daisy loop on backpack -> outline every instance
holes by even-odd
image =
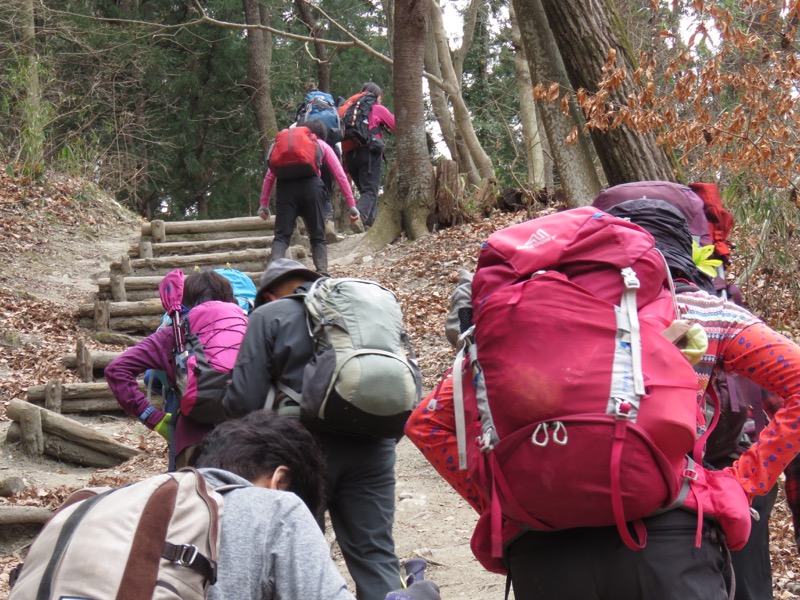
[[[554,214],[495,232],[482,247],[472,287],[474,327],[461,337],[466,341],[454,364],[454,396],[460,460],[491,500],[492,521],[497,531],[502,516],[540,531],[616,525],[625,544],[634,550],[643,547],[647,536],[640,519],[681,503],[697,474],[688,455],[699,454],[698,436],[697,376],[679,348],[661,334],[678,318],[669,272],[649,233],[634,224],[587,207]],[[493,535],[493,555],[501,556],[499,535]]]

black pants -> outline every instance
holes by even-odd
[[[317,270],[327,272],[327,249],[324,232],[324,223],[323,208],[324,190],[322,178],[314,176],[305,178],[278,180],[276,186],[276,217],[271,259],[285,257],[298,216],[304,220],[309,236],[314,264]]]
[[[648,532],[645,549],[633,552],[624,545],[615,527],[584,528],[551,532],[526,532],[509,545],[506,555],[516,600],[727,600],[728,593],[723,575],[727,565],[726,553],[715,526],[705,522],[702,544],[700,550],[694,549],[697,515],[679,510],[645,520]]]
[[[348,570],[356,585],[356,600],[383,600],[388,593],[400,587],[400,565],[396,556],[392,530],[395,508],[395,476],[396,442],[392,439],[363,440],[334,434],[318,433],[318,439],[326,460],[326,498],[333,528]]]
[[[752,526],[750,536],[747,543],[741,550],[731,553],[731,560],[736,582],[736,589],[734,600],[773,600],[772,581],[772,571],[770,559],[769,536],[769,520],[778,492],[778,488],[776,484],[769,493],[763,496],[758,496],[753,499],[752,506],[759,514],[759,520],[751,522]],[[713,465],[720,469],[729,466],[733,463],[733,459],[722,459]],[[730,573],[726,573],[726,577],[730,579]]]
[[[333,218],[333,207],[331,199],[332,197],[334,181],[334,177],[332,171],[326,164],[321,164],[321,176],[324,186],[323,210],[324,218],[331,221]],[[334,151],[337,157],[341,160],[341,153],[337,145],[330,146]]]
[[[369,227],[373,225],[377,214],[377,199],[381,181],[382,155],[381,151],[372,151],[366,145],[344,154],[344,164],[359,192],[359,198],[357,202],[357,207],[361,215],[362,220],[365,226]]]

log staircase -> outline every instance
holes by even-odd
[[[173,222],[156,221],[142,224],[140,238],[118,261],[111,264],[107,276],[97,279],[98,290],[95,302],[79,306],[80,324],[94,340],[107,343],[132,345],[158,328],[164,311],[159,298],[158,285],[165,274],[174,268],[182,268],[188,273],[194,269],[231,267],[246,273],[257,283],[265,265],[272,240],[273,221],[264,221],[256,216],[235,219]],[[7,416],[14,421],[7,432],[6,443],[20,443],[25,454],[38,456],[46,455],[80,465],[105,468],[117,465],[141,452],[64,415],[121,411],[103,377],[103,370],[120,352],[90,350],[85,337],[77,341],[75,354],[62,357],[62,365],[77,372],[80,382],[71,384],[52,379],[47,384],[29,388],[26,401],[14,400],[7,406]],[[307,256],[307,239],[296,234],[288,253],[290,257],[300,261]]]

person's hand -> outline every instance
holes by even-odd
[[[349,214],[351,222],[355,222],[356,221],[360,218],[360,214],[356,206],[353,206],[349,208]]]
[[[271,216],[270,210],[268,206],[263,206],[263,205],[259,207],[258,211],[258,215],[261,219],[265,220],[269,220]]]
[[[172,428],[171,425],[172,413],[166,413],[162,420],[152,429],[160,435],[168,442],[170,441]]]

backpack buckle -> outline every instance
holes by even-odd
[[[688,468],[683,471],[682,476],[687,479],[691,481],[696,481],[698,478],[698,472],[693,469]]]
[[[627,289],[640,289],[640,282],[634,270],[630,267],[626,267],[621,270],[624,284]]]
[[[179,565],[184,566],[190,566],[193,564],[199,553],[197,547],[193,545],[182,545],[177,548],[179,552],[174,562]]]

